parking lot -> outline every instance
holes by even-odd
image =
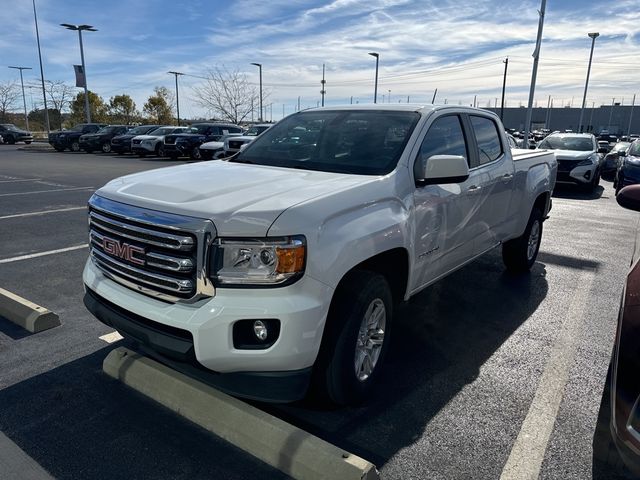
[[[633,249],[638,215],[617,206],[611,183],[603,181],[593,195],[566,187],[555,192],[538,259],[529,276],[512,276],[504,272],[499,249],[425,290],[396,312],[394,337],[380,387],[373,398],[360,408],[323,409],[307,404],[257,406],[376,464],[385,479],[517,478],[608,479],[628,477],[605,462],[616,460],[609,449],[605,383],[613,343],[620,294]],[[83,308],[81,272],[88,253],[85,204],[95,190],[116,176],[183,163],[156,158],[25,150],[4,144],[0,148],[0,287],[59,313],[62,326],[33,335],[0,318],[0,446],[14,444],[55,478],[283,478],[282,474],[102,374],[103,358],[123,341],[111,342],[110,329],[96,320]]]

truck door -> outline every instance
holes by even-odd
[[[497,122],[492,118],[473,114],[468,116],[473,134],[472,140],[478,160],[478,169],[486,174],[485,182],[482,186],[483,191],[481,196],[483,203],[479,211],[482,221],[482,232],[476,239],[476,250],[479,254],[494,246],[504,239],[509,230],[509,217],[511,197],[514,186],[514,165],[511,156],[502,142],[503,135],[501,135]]]
[[[474,256],[474,238],[478,235],[477,214],[477,198],[481,184],[485,182],[486,173],[478,169],[471,169],[469,178],[465,182],[454,184],[426,185],[422,186],[417,184],[414,193],[415,221],[415,259],[413,276],[415,280],[412,290],[418,289],[465,262]],[[469,143],[465,135],[460,116],[456,114],[446,114],[435,119],[428,129],[417,156],[414,160],[414,178],[425,160],[434,155],[462,155],[470,162]]]

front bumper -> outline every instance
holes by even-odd
[[[216,377],[208,380],[223,389],[240,396],[273,401],[292,401],[302,397],[308,385],[308,376],[316,359],[333,290],[306,275],[297,282],[287,287],[262,289],[242,289],[218,288],[216,296],[192,304],[166,303],[133,291],[105,277],[89,258],[82,276],[88,293],[87,307],[97,318],[144,345],[155,355],[179,364],[180,369],[194,369]],[[240,319],[280,319],[281,326],[279,337],[273,345],[266,349],[235,349],[233,343],[233,325]],[[223,382],[222,378],[240,378],[241,387]],[[267,389],[277,386],[278,395]]]
[[[576,167],[569,171],[558,170],[556,181],[559,183],[571,183],[581,185],[587,184],[591,182],[597,170],[597,165],[586,165]]]
[[[170,156],[174,155],[183,156],[188,156],[189,149],[188,145],[179,143],[171,144],[166,144],[165,142],[164,147],[165,155]]]
[[[155,144],[152,145],[142,144],[131,145],[131,151],[134,153],[143,153],[147,154],[151,153],[155,153]]]

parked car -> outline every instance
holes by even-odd
[[[188,156],[193,159],[200,159],[200,146],[205,142],[218,140],[224,135],[231,133],[242,133],[243,129],[239,126],[234,124],[216,123],[203,123],[201,124],[194,124],[187,130],[183,132],[166,135],[164,139],[164,149],[165,155],[174,159],[183,156]]]
[[[160,125],[142,125],[133,128],[125,133],[120,135],[114,136],[111,140],[111,151],[112,151],[118,154],[131,153],[131,139],[137,136],[146,134],[162,126]]]
[[[240,151],[243,146],[251,142],[264,132],[268,130],[273,124],[257,124],[252,126],[241,136],[229,138],[225,140],[223,151],[218,157],[228,157]]]
[[[617,142],[604,157],[601,168],[601,176],[606,180],[613,180],[615,177],[619,166],[621,153],[626,153],[631,143],[629,142]]]
[[[604,133],[604,132],[599,135],[598,134],[597,140],[600,141],[605,141],[610,144],[614,144],[618,142],[619,140],[617,136],[609,133]]]
[[[224,146],[225,142],[228,138],[240,136],[243,134],[241,133],[230,133],[223,136],[216,141],[206,142],[199,146],[201,159],[208,160],[215,158],[219,158],[219,156],[224,150]]]
[[[164,149],[164,136],[168,134],[184,132],[189,128],[187,127],[163,126],[143,135],[139,135],[131,139],[131,149],[132,153],[137,154],[140,158],[150,154],[154,154],[161,157],[165,156]]]
[[[380,373],[393,327],[393,306],[499,245],[507,270],[526,273],[535,262],[550,206],[557,165],[553,152],[517,151],[515,162],[498,116],[485,110],[458,106],[375,105],[304,110],[282,119],[229,161],[198,163],[148,171],[113,180],[96,192],[89,201],[90,255],[84,270],[85,305],[98,319],[142,345],[147,353],[238,396],[271,401],[295,401],[310,391],[337,404],[356,404],[369,398]]]
[[[3,142],[9,144],[14,144],[18,142],[23,142],[26,144],[32,143],[33,139],[31,132],[26,131],[19,128],[12,124],[0,124],[0,134],[3,138]]]
[[[604,140],[598,140],[597,143],[598,150],[602,153],[605,154],[610,152],[612,148],[612,146],[608,141]]]
[[[583,133],[559,133],[549,135],[538,144],[538,149],[551,150],[555,153],[558,164],[557,182],[574,184],[582,187],[591,193],[600,182],[601,160],[599,153],[605,153],[598,149],[594,135]]]
[[[629,147],[627,151],[621,151],[618,153],[619,157],[619,162],[617,172],[614,181],[614,186],[616,194],[623,188],[628,185],[640,183],[640,140],[635,140]]]
[[[617,329],[612,357],[610,392],[611,416],[610,424],[613,441],[625,465],[640,478],[640,379],[638,375],[640,371],[640,315],[640,249],[639,238],[637,235],[630,267],[627,275],[618,316]],[[620,190],[616,198],[621,207],[640,212],[640,185],[631,185]]]
[[[96,132],[107,125],[100,123],[85,123],[83,124],[79,124],[68,130],[56,131],[50,133],[48,137],[49,144],[51,144],[54,148],[56,150],[61,152],[68,148],[71,152],[76,152],[80,151],[80,146],[79,139],[83,134]]]
[[[88,153],[90,153],[96,150],[100,150],[104,153],[111,153],[111,141],[113,137],[123,134],[132,128],[131,126],[123,125],[109,125],[101,129],[94,133],[90,133],[84,134],[79,137],[79,142],[80,148]]]
[[[518,141],[510,134],[508,133],[506,134],[508,143],[511,148],[520,148],[518,144]]]

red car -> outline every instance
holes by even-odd
[[[614,442],[626,466],[636,475],[640,476],[640,379],[638,375],[640,371],[640,244],[637,239],[633,257],[623,293],[612,360],[611,394],[611,431]],[[640,184],[624,187],[616,197],[618,203],[625,208],[640,212]]]

